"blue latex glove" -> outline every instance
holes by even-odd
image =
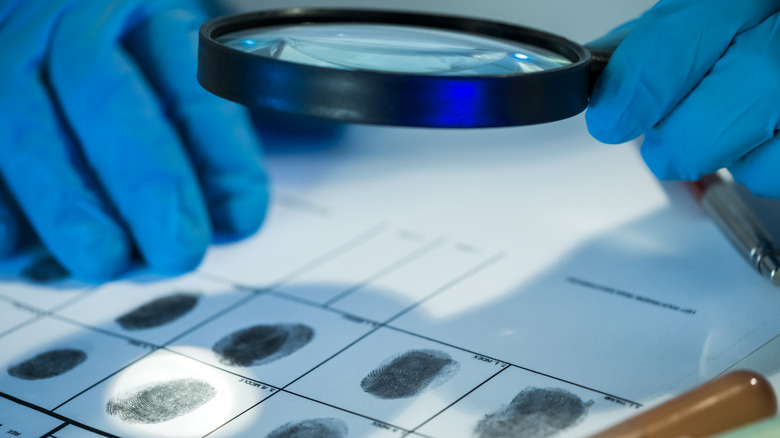
[[[243,110],[204,91],[196,81],[197,29],[206,19],[195,0],[0,0],[0,163],[0,173],[10,196],[0,197],[0,253],[12,252],[20,222],[28,220],[45,246],[74,276],[91,281],[105,280],[124,270],[136,251],[155,272],[172,275],[194,268],[201,259],[214,230],[239,237],[254,232],[263,220],[267,200],[266,177],[263,172],[259,144]],[[17,202],[24,217],[11,213]]]
[[[780,140],[774,134],[780,127],[780,24],[779,17],[780,3],[776,0],[661,0],[641,17],[615,53],[595,86],[586,118],[590,132],[596,139],[609,143],[622,143],[645,133],[642,154],[648,166],[659,178],[691,180],[725,167],[756,194],[780,198]]]

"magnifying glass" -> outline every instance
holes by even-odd
[[[594,51],[559,36],[533,29],[497,22],[461,17],[390,11],[368,10],[294,8],[235,15],[211,20],[200,27],[198,79],[203,87],[217,96],[249,106],[352,123],[404,126],[462,128],[512,126],[543,123],[575,116],[587,107],[592,81],[604,67],[610,53]]]

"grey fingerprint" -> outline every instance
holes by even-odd
[[[131,311],[117,318],[116,321],[124,330],[138,330],[152,328],[164,325],[173,321],[181,317],[193,309],[196,305],[199,299],[198,295],[191,293],[178,293],[159,298],[142,305]]]
[[[317,418],[315,419],[310,419],[298,422],[287,423],[275,429],[266,436],[267,438],[347,438],[348,430],[346,423],[340,419],[332,418]]]
[[[10,376],[25,380],[40,380],[55,377],[63,374],[73,369],[82,363],[87,359],[87,355],[84,351],[77,349],[55,349],[37,355],[20,363],[10,366],[7,371]]]
[[[480,438],[507,438],[521,436],[525,438],[539,438],[548,437],[576,424],[583,419],[593,402],[584,403],[578,396],[560,388],[541,388],[529,387],[517,394],[510,403],[494,413],[487,415],[475,426],[474,433]]]
[[[52,257],[44,257],[34,261],[29,265],[23,269],[20,275],[29,280],[36,283],[49,283],[61,280],[67,278],[70,274]]]
[[[302,324],[277,324],[275,325],[257,325],[231,333],[215,343],[212,349],[218,356],[219,362],[225,365],[245,367],[266,364],[278,360],[291,354],[303,347],[310,342],[314,335],[314,329]]]
[[[215,397],[217,392],[211,385],[201,380],[190,378],[184,378],[172,381],[151,383],[122,393],[110,400],[106,405],[106,412],[128,423],[135,424],[156,424],[171,420],[191,412],[205,404]]]
[[[412,350],[391,358],[372,371],[362,379],[361,386],[364,391],[381,399],[396,399],[416,396],[427,390],[440,385],[453,376],[459,369],[459,363],[446,353],[441,351],[424,349],[422,350]]]

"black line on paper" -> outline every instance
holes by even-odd
[[[71,424],[78,427],[102,436],[110,438],[120,438],[117,436],[85,424],[70,419],[55,412],[25,401],[0,391],[0,396],[14,403],[47,415],[64,422],[67,424]]]
[[[315,403],[335,409],[340,411],[378,423],[385,424],[391,426],[399,431],[403,433],[407,433],[411,432],[410,430],[379,419],[375,418],[353,411],[344,408],[339,406],[334,405],[324,401],[316,399],[300,394],[290,391],[286,390],[282,390],[283,392],[308,400]]]
[[[439,238],[415,250],[370,276],[359,283],[348,288],[326,302],[321,306],[327,308],[338,301],[359,290],[381,277],[407,264],[439,246],[444,242],[444,238]]]
[[[165,347],[161,347],[162,350],[188,359],[229,374],[249,382],[253,382],[266,387],[271,393],[271,395],[275,394],[282,389],[281,388],[255,379],[241,374],[226,368],[221,367],[197,358],[189,356],[188,355],[175,350],[171,350]]]
[[[315,366],[303,373],[299,376],[289,382],[283,387],[280,389],[284,390],[288,387],[312,372],[329,361],[354,345],[367,337],[376,331],[381,327],[377,326],[353,341]]]
[[[85,393],[96,386],[118,374],[139,361],[156,351],[160,347],[156,347],[152,350],[147,353],[148,354],[143,354],[134,360],[130,361],[129,363],[117,370],[100,379],[94,383],[90,385],[86,385],[84,389],[63,402],[59,405],[52,409],[52,411],[56,411],[58,409],[81,395]]]
[[[385,326],[390,323],[436,296],[440,294],[448,289],[481,271],[502,259],[506,255],[502,252],[500,252],[454,279],[449,282],[401,311],[384,322]]]
[[[435,437],[427,435],[417,432],[407,432],[403,434],[400,438],[412,437],[417,438],[441,438],[439,437]]]
[[[213,430],[208,432],[209,433],[204,434],[202,438],[205,438],[216,432],[223,427],[227,425],[231,422],[237,419],[248,412],[252,411],[254,409],[259,405],[263,403],[270,398],[275,395],[281,392],[281,390],[276,390],[264,398],[253,405],[244,410],[240,412],[232,418],[228,420],[224,423],[220,425]],[[251,380],[250,378],[246,380]]]
[[[465,398],[494,378],[510,367],[504,367],[497,372],[492,375],[454,401],[438,412],[427,419],[422,423],[415,427],[412,432],[418,433],[417,430],[434,419],[435,418]]]
[[[641,303],[654,306],[659,308],[677,312],[691,316],[695,316],[697,312],[695,309],[683,307],[672,303],[662,302],[652,298],[636,294],[623,290],[614,288],[604,285],[595,283],[575,277],[567,277],[566,280],[570,283],[589,289],[604,292],[619,297],[635,301]]]
[[[255,285],[243,284],[221,276],[205,272],[197,271],[198,275],[220,282],[224,282],[233,286],[250,290],[261,291],[269,290],[278,288],[306,272],[344,253],[374,237],[386,229],[387,225],[381,223],[361,232],[340,244],[328,250],[282,276],[274,282],[264,285]]]
[[[375,237],[387,228],[386,224],[381,223],[374,226],[330,250],[329,250],[290,272],[271,285],[266,288],[271,289],[277,289],[283,285],[291,281],[295,278],[312,269],[317,267],[338,256],[358,246]]]
[[[71,319],[67,317],[53,313],[47,315],[52,318],[57,319],[66,323],[76,325],[90,331],[95,332],[114,338],[126,341],[137,346],[146,346],[155,349],[161,348],[161,346],[144,341],[119,333],[86,324],[76,320]]]
[[[38,321],[41,320],[44,314],[36,314],[38,315],[33,314],[30,319],[26,320],[21,323],[14,326],[3,332],[0,332],[0,338],[3,337]]]
[[[164,345],[168,345],[208,324],[226,314],[236,309],[245,305],[259,296],[259,294],[250,294],[218,312],[204,319],[197,324],[182,332],[180,334],[169,340]]]
[[[48,437],[57,438],[55,434],[69,425],[68,423],[63,423],[53,429],[46,434],[45,433],[44,437]]]
[[[95,285],[91,285],[79,291],[76,295],[69,299],[68,299],[56,306],[47,310],[45,314],[50,314],[55,315],[57,311],[61,310],[74,304],[84,299],[91,294],[95,292],[99,287]]]

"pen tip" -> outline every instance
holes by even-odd
[[[780,254],[775,251],[763,253],[757,261],[757,267],[759,272],[767,276],[772,284],[775,286],[780,286]]]
[[[780,286],[780,271],[776,269],[777,270],[774,270],[769,273],[769,277],[771,282],[774,286]]]

